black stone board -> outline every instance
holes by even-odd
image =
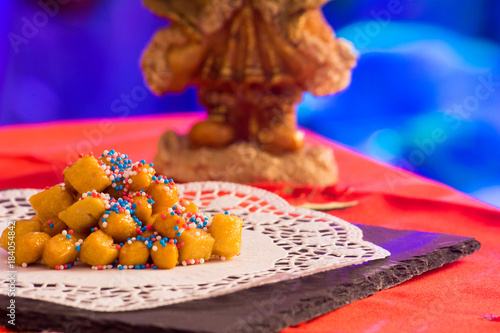
[[[420,274],[471,254],[480,249],[480,243],[473,238],[407,230],[397,230],[374,226],[358,225],[363,231],[365,240],[375,243],[391,252],[390,257],[358,265],[341,268],[287,281],[256,287],[222,296],[145,310],[109,313],[88,311],[46,302],[16,297],[16,329],[22,331],[38,331],[45,330],[75,333],[94,332],[146,332],[150,333],[161,332],[276,332],[290,326],[296,325],[339,308],[352,302],[372,295],[378,291],[392,287]],[[0,296],[0,325],[13,329],[7,322],[6,305],[9,300],[8,296]]]

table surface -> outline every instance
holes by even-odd
[[[293,204],[304,201],[323,202],[335,200],[359,200],[359,205],[343,210],[329,212],[348,221],[397,229],[408,229],[475,237],[482,245],[481,251],[456,262],[424,274],[393,288],[381,292],[298,326],[285,329],[286,333],[335,331],[364,332],[436,331],[443,332],[498,332],[500,328],[500,241],[500,210],[475,200],[442,184],[424,178],[403,170],[371,160],[338,144],[308,132],[307,137],[308,144],[332,146],[340,171],[340,182],[336,187],[324,188],[306,187],[293,189],[287,184],[254,184],[281,195]],[[184,134],[192,124],[204,117],[199,112],[190,114],[73,121],[27,125],[3,126],[0,131],[0,189],[28,187],[43,188],[62,181],[61,172],[68,162],[76,161],[79,153],[92,151],[99,153],[106,149],[113,149],[126,153],[134,160],[144,159],[152,161],[156,151],[157,140],[165,130],[174,129]]]

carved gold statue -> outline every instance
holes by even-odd
[[[334,33],[323,17],[320,7],[329,0],[144,0],[145,5],[158,15],[171,21],[169,26],[158,31],[143,54],[142,67],[147,82],[152,91],[159,95],[172,91],[180,91],[189,85],[198,86],[199,101],[207,109],[208,119],[194,125],[189,134],[190,146],[221,148],[240,141],[256,142],[265,152],[278,153],[298,151],[303,147],[303,133],[297,130],[295,104],[299,102],[305,90],[317,95],[324,95],[334,93],[348,86],[356,59],[347,43],[335,37]]]

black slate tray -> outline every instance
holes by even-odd
[[[372,226],[358,225],[363,231],[365,240],[375,243],[391,252],[390,257],[359,265],[346,267],[301,278],[253,288],[218,297],[138,311],[109,313],[88,311],[45,302],[16,297],[16,328],[7,324],[6,305],[10,298],[0,295],[0,325],[13,329],[24,331],[30,330],[34,331],[47,330],[76,333],[93,332],[146,332],[150,333],[161,332],[274,332],[306,321],[383,290],[401,283],[415,276],[459,259],[480,249],[480,243],[472,238],[435,233],[429,233],[407,230],[396,230]]]

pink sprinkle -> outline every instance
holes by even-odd
[[[82,158],[83,156],[83,154],[81,153],[77,155],[79,156],[77,157]]]
[[[59,270],[60,268],[59,264],[58,266],[57,264],[55,267],[56,270]]]
[[[148,225],[146,226],[147,230],[152,230],[153,229],[153,225],[149,224],[151,225]]]
[[[73,235],[74,232],[71,228],[68,232],[69,235]]]
[[[162,214],[161,217],[163,220],[166,219],[166,215],[164,214]]]
[[[137,204],[138,206],[142,205],[142,201],[138,201]]]
[[[174,244],[174,240],[172,239],[170,239],[169,242],[170,244]]]
[[[98,265],[97,268],[99,270],[100,270],[104,267],[102,265]]]
[[[122,246],[118,245],[115,247],[119,250],[122,248],[120,247]]]

